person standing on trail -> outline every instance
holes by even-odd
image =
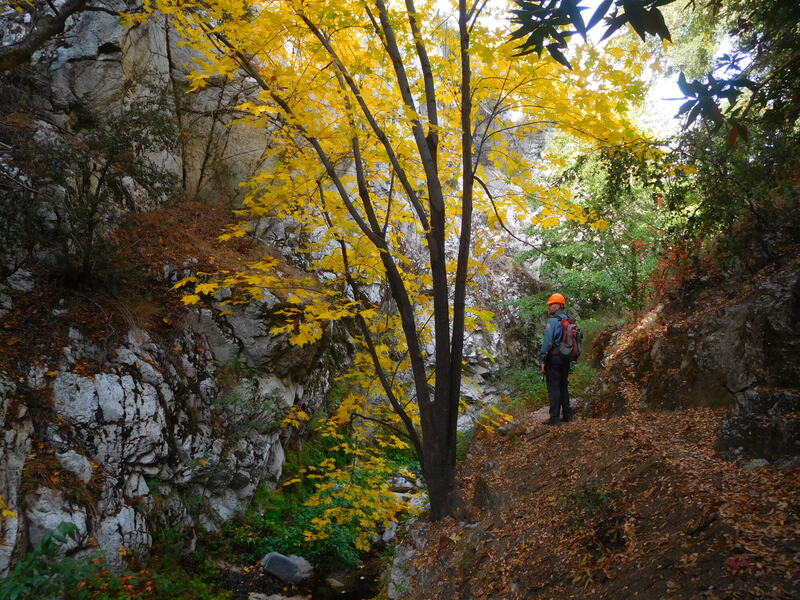
[[[570,358],[558,351],[563,336],[562,319],[569,318],[563,311],[567,302],[562,294],[553,293],[548,300],[547,304],[550,315],[547,321],[542,345],[539,355],[540,367],[546,378],[549,400],[549,419],[543,422],[547,425],[556,425],[572,420],[572,410],[570,406],[568,387],[568,377],[570,370]]]

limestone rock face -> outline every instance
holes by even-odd
[[[278,341],[273,344],[287,370],[282,376],[263,368],[246,366],[231,377],[231,357],[238,357],[244,341],[236,336],[250,316],[233,314],[238,326],[210,313],[188,322],[168,344],[139,329],[131,329],[118,345],[106,348],[86,338],[76,329],[71,329],[58,366],[46,375],[33,367],[27,380],[16,383],[0,372],[0,405],[3,423],[0,493],[19,518],[4,519],[0,571],[6,573],[14,558],[64,521],[75,523],[79,535],[64,551],[87,551],[96,543],[111,567],[121,571],[126,566],[120,548],[146,556],[155,526],[213,529],[242,512],[261,483],[276,484],[282,472],[284,456],[282,441],[289,434],[279,428],[287,409],[297,404],[310,411],[318,407],[351,349],[327,334],[314,351],[327,353],[313,364],[295,368],[306,360],[302,352],[295,356]],[[52,415],[41,415],[34,426],[21,393],[52,397]],[[22,473],[27,468],[38,482],[53,476],[53,487],[28,485]],[[263,349],[257,360],[267,365],[278,359]],[[289,372],[302,372],[303,379],[295,379]],[[41,440],[31,455],[33,439]],[[87,372],[87,364],[97,365]]]
[[[87,537],[88,526],[86,509],[67,501],[59,491],[45,487],[38,487],[27,499],[28,504],[25,514],[28,525],[28,535],[30,544],[35,545],[48,533],[56,529],[63,522],[69,522],[76,525],[77,531],[74,539],[69,539],[61,547],[64,552],[68,552],[78,547]]]
[[[22,468],[32,444],[33,425],[26,406],[15,402],[17,387],[8,376],[0,371],[0,456],[3,462],[3,468],[0,468],[0,492],[11,510],[17,514],[17,518],[9,517],[3,520],[2,527],[3,536],[0,540],[0,576],[6,573],[16,555],[23,548],[25,538],[24,525],[20,512],[21,499],[19,493],[22,475]]]
[[[623,412],[632,406],[673,409],[691,406],[725,407],[730,411],[720,433],[720,447],[734,456],[758,457],[774,460],[800,455],[800,421],[797,417],[800,399],[800,264],[795,259],[780,269],[765,272],[752,283],[738,286],[734,293],[717,293],[681,306],[675,302],[657,307],[630,327],[606,336],[600,376],[588,395],[595,398],[592,411]]]
[[[195,195],[233,199],[239,197],[238,183],[253,174],[255,169],[262,164],[262,154],[269,139],[263,133],[244,126],[227,127],[227,117],[216,114],[221,99],[243,101],[256,91],[254,81],[214,82],[206,89],[192,94],[184,93],[189,84],[186,66],[193,57],[192,50],[181,45],[172,24],[163,18],[155,18],[134,27],[123,26],[118,16],[110,12],[84,11],[75,14],[67,20],[64,34],[53,38],[33,54],[28,69],[40,83],[26,90],[26,106],[34,106],[42,121],[38,130],[53,133],[46,125],[56,126],[60,130],[78,132],[86,125],[115,112],[123,98],[170,96],[180,100],[164,107],[179,125],[183,141],[180,150],[155,157],[155,162],[181,178],[187,196]],[[14,8],[2,7],[0,11],[0,46],[18,43],[35,24],[23,21]],[[136,181],[123,181],[129,201],[139,210],[151,210],[159,200],[137,192]],[[103,6],[111,11],[133,11],[141,5],[134,0],[108,0]],[[235,159],[225,160],[223,155],[235,154]],[[225,148],[237,148],[235,153],[225,152]]]

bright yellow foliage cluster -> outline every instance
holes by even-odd
[[[12,518],[16,519],[17,517],[16,513],[10,509],[7,503],[2,495],[0,495],[0,526],[6,518]]]
[[[356,393],[349,393],[342,400],[337,410],[326,420],[317,422],[314,428],[316,435],[330,442],[330,450],[338,456],[339,460],[329,457],[316,464],[307,465],[301,468],[299,476],[284,482],[283,486],[293,486],[304,480],[314,483],[314,491],[306,502],[307,506],[323,507],[322,515],[312,520],[312,528],[304,532],[305,541],[312,542],[330,537],[332,526],[347,527],[356,533],[356,545],[359,550],[367,550],[374,533],[398,521],[400,512],[414,513],[417,509],[410,504],[411,495],[406,495],[404,499],[391,491],[388,482],[391,476],[398,471],[386,461],[386,450],[408,450],[410,446],[387,426],[375,426],[383,419],[385,424],[396,417],[379,404],[364,405],[363,399]],[[283,423],[288,426],[300,427],[307,423],[310,417],[300,409],[294,407]],[[413,480],[416,476],[401,469],[399,474]]]

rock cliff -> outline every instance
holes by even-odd
[[[337,370],[347,363],[350,349],[344,332],[327,333],[314,349],[313,362],[306,353],[290,353],[285,341],[263,334],[265,316],[273,307],[267,304],[220,317],[205,309],[194,311],[183,324],[162,335],[133,326],[115,339],[92,340],[75,327],[59,324],[67,329],[66,341],[56,354],[32,357],[28,364],[15,360],[0,377],[0,396],[3,468],[0,472],[0,490],[18,519],[7,519],[0,554],[0,568],[6,570],[14,556],[65,520],[76,524],[79,534],[75,550],[99,547],[112,567],[123,567],[122,553],[147,554],[154,527],[184,531],[189,546],[196,524],[210,530],[244,510],[260,483],[277,483],[284,461],[283,443],[288,435],[279,425],[288,408],[299,405],[312,412],[320,406]],[[24,302],[24,293],[11,290],[13,302]],[[26,365],[27,375],[18,375]]]
[[[676,409],[697,406],[729,408],[729,413],[720,428],[720,447],[733,456],[755,457],[792,465],[800,460],[800,330],[800,262],[794,257],[780,264],[768,264],[745,281],[731,276],[723,280],[695,282],[691,289],[682,290],[655,307],[636,322],[607,336],[600,377],[589,394],[596,398],[590,410],[595,414],[607,413],[620,414],[633,408]]]
[[[42,224],[35,238],[5,225],[0,275],[0,314],[6,351],[0,361],[0,493],[18,518],[4,519],[0,539],[0,576],[23,553],[62,521],[75,523],[79,535],[68,551],[104,550],[109,566],[122,569],[125,554],[147,555],[156,527],[184,531],[190,547],[195,526],[214,528],[244,510],[259,484],[275,484],[281,475],[287,432],[279,428],[287,409],[299,404],[311,412],[320,406],[335,374],[348,362],[350,348],[347,334],[341,327],[328,330],[321,341],[300,351],[291,350],[286,339],[268,335],[270,317],[279,307],[275,297],[223,316],[209,309],[173,312],[158,328],[126,306],[124,295],[110,317],[108,298],[94,298],[94,289],[62,290],[49,276],[59,248],[47,242],[62,223],[65,190],[56,186],[31,191]],[[113,11],[131,9],[136,3],[111,2],[108,11],[81,12],[67,19],[65,32],[45,44],[24,67],[1,75],[0,132],[4,141],[0,158],[8,186],[0,190],[5,208],[17,215],[16,192],[29,188],[35,174],[18,165],[8,151],[18,139],[59,140],[67,147],[81,144],[81,134],[133,99],[163,98],[164,119],[176,124],[180,143],[168,151],[144,152],[149,163],[178,180],[184,196],[234,202],[240,194],[236,184],[258,169],[267,137],[244,127],[229,126],[233,117],[217,109],[249,94],[246,80],[214,82],[208,89],[188,96],[185,65],[191,58],[165,20],[124,28]],[[151,195],[133,178],[120,176],[110,187],[112,197],[102,205],[101,234],[109,237],[119,221],[157,209],[167,198]],[[167,256],[153,256],[142,275],[165,296],[173,282],[204,265],[184,252],[180,268],[170,264]],[[34,24],[8,6],[0,14],[0,44],[9,45],[25,36]],[[128,246],[159,246],[144,233]],[[176,226],[184,228],[190,213],[178,216]],[[202,246],[188,231],[184,244]],[[211,211],[197,204],[186,210]]]

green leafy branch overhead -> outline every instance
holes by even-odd
[[[687,129],[699,119],[716,130],[724,125],[729,149],[741,138],[748,142],[750,135],[744,121],[760,118],[760,113],[777,125],[794,120],[800,112],[800,95],[796,91],[797,75],[800,71],[800,45],[796,33],[800,20],[800,4],[793,2],[778,3],[758,0],[734,0],[724,3],[719,0],[689,1],[684,8],[698,14],[705,13],[727,28],[727,35],[734,40],[739,50],[718,58],[716,68],[703,80],[689,80],[681,73],[678,84],[686,99],[677,116],[684,116]],[[603,0],[596,8],[587,6],[589,0],[513,0],[518,8],[511,10],[512,22],[519,27],[511,34],[511,40],[519,40],[518,55],[541,54],[546,50],[552,58],[567,68],[572,68],[566,53],[570,39],[577,34],[586,40],[588,31],[602,24],[604,40],[627,24],[644,41],[649,34],[671,42],[671,34],[661,10],[676,0]]]
[[[749,138],[747,127],[737,118],[735,113],[727,118],[723,115],[718,102],[721,98],[728,101],[730,107],[735,107],[739,98],[744,90],[756,91],[757,87],[756,83],[744,77],[734,77],[730,79],[718,79],[709,74],[707,83],[699,80],[688,81],[682,72],[678,79],[678,85],[682,93],[688,98],[680,107],[678,115],[687,115],[687,126],[693,125],[698,116],[702,116],[704,120],[713,124],[716,129],[724,123],[728,123],[729,129],[728,142],[729,146],[734,145],[740,135],[747,142]]]
[[[602,39],[606,39],[624,25],[629,24],[644,42],[648,34],[657,36],[666,40],[671,40],[670,33],[659,7],[672,3],[675,0],[605,0],[597,7],[587,23],[581,14],[589,8],[581,5],[585,0],[513,0],[520,8],[511,11],[514,16],[512,22],[521,26],[512,35],[511,40],[526,39],[519,48],[519,56],[535,52],[540,56],[545,48],[556,61],[569,68],[573,68],[562,51],[567,48],[569,38],[577,33],[586,39],[588,31],[605,19],[606,30]]]

